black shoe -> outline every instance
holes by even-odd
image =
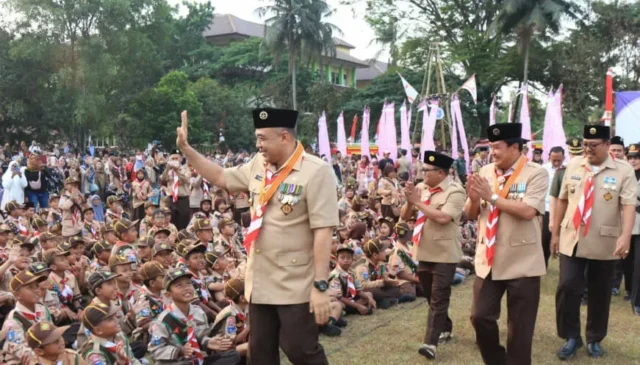
[[[574,357],[579,349],[583,346],[583,342],[581,338],[576,338],[568,339],[559,350],[557,353],[557,357],[561,360],[568,360]]]
[[[398,301],[399,303],[412,302],[416,300],[416,296],[411,294],[402,294],[398,299]]]
[[[599,358],[603,356],[604,352],[600,346],[599,342],[588,343],[587,349],[590,357],[595,358]]]
[[[631,300],[631,296],[628,292],[624,297],[624,301],[629,301]]]
[[[321,327],[320,330],[321,333],[329,337],[336,337],[341,335],[341,329],[335,325],[329,324],[328,325]]]
[[[400,301],[396,298],[393,298],[389,299],[391,306],[394,306],[398,304],[399,302]]]
[[[437,347],[434,345],[423,344],[419,349],[419,354],[427,358],[428,359],[432,360],[436,358],[436,355]]]
[[[377,307],[378,309],[382,309],[384,310],[390,308],[392,305],[390,299],[384,298],[386,299],[384,299],[377,301]]]
[[[620,290],[617,288],[612,288],[612,295],[615,296],[619,296],[620,294]]]
[[[588,298],[587,296],[583,296],[581,300],[581,304],[582,306],[586,306],[588,303]]]
[[[453,337],[453,334],[450,332],[442,332],[439,337],[438,344],[439,345],[443,345],[451,341]]]
[[[337,326],[341,328],[347,327],[347,321],[343,318],[341,318],[336,321],[336,326]]]
[[[633,309],[633,311],[636,316],[640,316],[640,306],[634,306]]]

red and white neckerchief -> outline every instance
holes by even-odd
[[[190,269],[189,272],[191,275],[192,282],[196,284],[199,288],[198,289],[202,298],[202,303],[207,304],[209,300],[209,294],[207,288],[205,284],[205,280],[199,275],[201,274],[194,274]]]
[[[40,312],[32,313],[31,312],[19,311],[20,315],[32,322],[40,322],[43,318],[44,313]]]
[[[57,281],[55,276],[53,277],[53,281],[58,285],[59,289],[59,295],[63,297],[67,300],[68,303],[72,303],[74,294],[72,288],[65,284],[67,283],[69,279],[65,273],[64,277],[59,281]]]
[[[196,359],[199,365],[203,365],[202,364],[204,360],[204,356],[201,351],[195,332],[194,318],[192,311],[186,318],[182,318],[182,322],[186,324],[187,330],[187,343],[190,344],[193,350],[193,354],[192,357]],[[168,309],[172,312],[184,315],[181,311],[176,312],[174,308],[173,304],[169,304]]]
[[[589,165],[585,165],[584,168],[587,173],[587,177],[583,189],[583,193],[577,206],[573,218],[573,224],[577,235],[580,225],[584,223],[583,236],[588,234],[590,227],[590,221],[594,200],[594,174],[592,169]]]
[[[110,341],[107,341],[103,343],[103,347],[107,349],[109,351],[116,356],[117,356],[117,344],[114,343]],[[130,359],[129,361],[128,356],[125,361],[125,365],[129,365],[130,363]]]
[[[343,274],[346,275],[347,279],[347,298],[352,300],[356,298],[357,292],[355,285],[355,282],[352,275],[348,272],[344,272]]]
[[[179,188],[180,183],[179,180],[179,174],[174,171],[170,171],[173,175],[172,194],[172,200],[175,204],[178,200]]]
[[[412,240],[417,247],[419,245],[422,233],[423,227],[427,219],[423,212],[419,210],[417,219],[414,227]],[[431,189],[429,189],[429,193],[427,197],[423,203],[428,206],[430,205],[431,201],[431,197],[435,194],[442,191],[442,187],[438,187]]]
[[[23,217],[19,217],[17,221],[17,226],[19,231],[21,235],[25,236],[29,236],[29,230],[22,222]]]
[[[203,177],[202,180],[202,189],[205,195],[209,195],[210,193],[210,183],[207,179]]]
[[[488,261],[488,265],[491,266],[495,252],[495,244],[497,235],[498,223],[500,212],[494,205],[489,205],[489,211],[487,219],[487,223],[485,232],[486,244],[487,245],[486,252],[486,256]],[[514,172],[513,168],[511,168],[503,175],[503,170],[496,169],[496,174],[498,181],[498,188],[502,190],[506,182]]]
[[[87,222],[85,219],[85,229],[91,234],[92,238],[92,239],[97,240],[98,238],[98,233],[94,226],[91,222]]]

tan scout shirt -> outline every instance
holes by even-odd
[[[282,210],[281,195],[277,191],[268,203],[259,236],[252,246],[249,256],[246,274],[245,291],[247,297],[255,304],[286,305],[308,303],[314,279],[313,238],[313,229],[338,226],[338,210],[334,172],[330,165],[315,156],[304,154],[294,167],[283,183],[296,185],[302,189],[297,201],[292,207],[292,211],[286,216]],[[258,208],[258,195],[265,179],[264,160],[262,154],[258,154],[248,163],[238,167],[226,169],[224,173],[228,190],[234,192],[249,190],[252,197],[253,209]],[[274,165],[268,165],[270,170],[275,171]]]
[[[29,363],[29,365],[87,365],[86,361],[76,352],[69,349],[65,349],[64,353],[58,356],[58,358],[54,361],[49,360],[45,358],[39,357],[32,358]]]
[[[586,237],[582,234],[582,228],[577,235],[573,222],[573,217],[582,195],[584,184],[587,178],[585,167],[588,162],[584,157],[576,157],[569,162],[565,173],[559,198],[568,200],[568,206],[561,225],[559,250],[562,255],[572,256],[577,243],[576,257],[598,260],[619,260],[614,254],[617,239],[621,233],[622,224],[621,209],[623,205],[636,205],[637,195],[637,182],[633,169],[627,162],[617,159],[613,159],[609,156],[602,165],[598,167],[594,177],[594,203],[592,209],[590,228]],[[608,182],[605,188],[605,178]]]
[[[486,231],[489,202],[481,204],[481,213],[478,219],[478,239],[475,263],[476,272],[479,277],[486,278],[491,272],[493,280],[507,280],[520,278],[541,276],[546,274],[541,241],[541,228],[539,219],[525,220],[500,211],[494,257],[492,266],[488,266],[486,255]],[[542,216],[545,212],[545,200],[548,184],[548,172],[537,163],[527,162],[513,185],[524,184],[524,195],[521,201],[534,208]],[[495,168],[493,162],[480,170],[480,176],[487,178],[493,188],[495,176]],[[513,168],[517,165],[517,161]]]
[[[171,191],[173,184],[173,174],[177,173],[179,178],[178,195],[180,197],[190,197],[190,184],[189,177],[192,175],[190,170],[187,166],[183,166],[176,171],[168,167],[165,170],[161,176],[161,181],[167,184],[168,189],[168,193],[167,195],[171,196]]]
[[[443,191],[436,193],[431,196],[430,206],[452,217],[451,221],[445,225],[440,224],[431,220],[427,219],[423,227],[420,244],[413,247],[413,256],[417,261],[443,263],[458,263],[462,257],[462,253],[460,239],[460,221],[466,198],[466,192],[459,184],[451,183],[446,179],[438,185]],[[426,200],[429,194],[429,189],[426,184],[421,183],[416,186],[421,190],[421,196],[422,202]]]
[[[378,187],[377,191],[382,197],[381,204],[386,205],[391,205],[396,203],[398,199],[398,192],[397,181],[386,178],[381,178],[378,183]]]

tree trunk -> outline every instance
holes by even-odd
[[[523,84],[527,86],[528,76],[529,56],[530,47],[531,41],[530,43],[530,38],[529,38],[524,41],[526,42],[524,45],[525,50],[524,59],[524,73]]]
[[[289,61],[291,77],[292,85],[292,106],[294,110],[297,110],[297,91],[296,68],[296,53],[291,41],[289,43]]]

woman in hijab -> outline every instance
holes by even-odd
[[[5,210],[5,206],[7,202],[14,200],[19,204],[23,204],[25,199],[25,194],[24,190],[28,184],[23,169],[21,169],[17,160],[15,161],[11,161],[2,178],[2,184],[4,191],[0,205],[0,210]]]
[[[90,197],[90,202],[92,209],[93,207],[94,215],[94,220],[98,222],[102,225],[105,221],[104,212],[104,206],[99,195],[94,195]]]

